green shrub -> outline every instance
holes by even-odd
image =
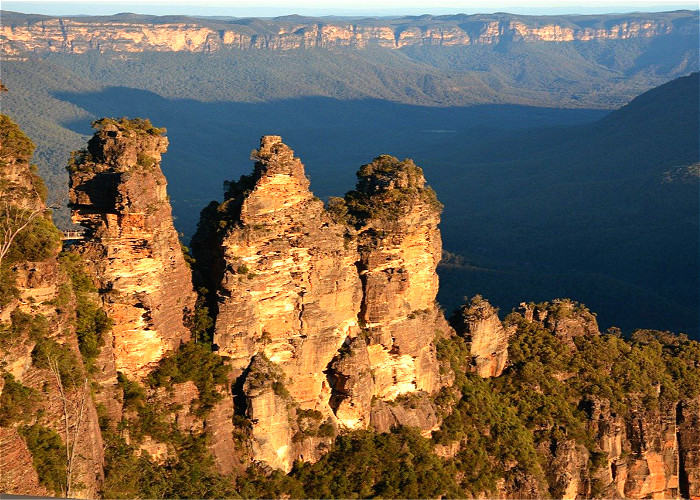
[[[103,494],[104,498],[228,498],[237,497],[232,479],[216,472],[212,455],[208,449],[206,435],[197,435],[185,436],[171,448],[172,453],[164,464],[158,464],[145,453],[139,454],[138,450],[117,433],[108,432],[104,434],[105,442],[105,477]]]
[[[84,299],[78,299],[76,310],[76,333],[78,338],[79,350],[88,363],[91,364],[100,352],[100,348],[105,345],[104,335],[112,328],[112,322],[105,311],[95,303]]]
[[[3,153],[0,157],[0,166],[4,166],[6,162],[5,158],[10,157],[16,158],[21,161],[28,162],[34,151],[35,147],[33,143],[11,119],[8,115],[0,114],[0,144],[2,145]]]
[[[44,316],[39,314],[33,315],[23,312],[19,309],[15,309],[11,314],[11,320],[9,324],[0,324],[0,347],[8,348],[16,342],[29,340],[34,341],[44,338],[48,335],[50,328],[48,319]]]
[[[245,499],[274,498],[290,498],[294,499],[303,498],[307,498],[303,486],[299,480],[292,476],[284,474],[281,470],[265,471],[259,464],[253,464],[247,469],[245,474],[237,478],[236,485],[237,495]]]
[[[82,372],[80,364],[73,351],[67,346],[60,344],[53,339],[45,338],[41,338],[37,342],[31,353],[32,362],[35,367],[41,369],[50,369],[49,359],[57,367],[61,382],[66,389],[68,389],[80,384],[82,377]]]
[[[398,428],[389,433],[379,434],[368,431],[358,431],[339,436],[329,452],[314,464],[296,462],[290,476],[303,485],[305,498],[437,498],[441,497],[464,498],[464,493],[455,480],[457,470],[452,464],[434,454],[429,440],[422,437],[416,429]]]
[[[123,408],[125,409],[134,408],[146,402],[146,394],[145,390],[138,382],[132,381],[125,375],[121,372],[117,372],[117,381],[123,392]]]
[[[43,203],[46,203],[48,195],[48,189],[46,185],[41,177],[38,173],[38,167],[34,164],[30,164],[30,173],[34,189],[39,197]]]
[[[156,162],[155,158],[151,157],[151,156],[144,153],[139,152],[137,155],[137,165],[145,169],[149,169],[155,166]]]
[[[0,267],[0,307],[4,307],[17,297],[19,297],[19,292],[15,285],[16,285],[16,278],[14,273],[10,266],[5,264],[7,263],[3,259],[3,263]]]
[[[27,427],[22,427],[19,432],[24,438],[32,457],[33,465],[37,473],[40,483],[53,492],[58,496],[64,494],[66,489],[66,475],[67,467],[65,446],[60,437],[55,431],[37,424]]]
[[[224,386],[228,383],[228,374],[230,367],[225,364],[224,358],[212,352],[210,346],[202,343],[189,342],[181,345],[179,349],[170,353],[160,361],[159,365],[148,377],[149,383],[155,387],[170,387],[174,384],[192,381],[198,389],[199,395],[197,406],[195,412],[200,415],[208,413],[216,402],[220,400],[222,396],[217,387]]]
[[[118,119],[112,118],[103,118],[92,122],[91,127],[99,131],[108,126],[115,126],[119,129],[125,132],[130,132],[143,133],[155,136],[161,136],[166,133],[166,129],[153,126],[149,119],[136,118],[130,119],[126,117],[123,117]]]
[[[348,212],[348,208],[345,203],[345,199],[338,197],[330,197],[326,206],[326,210],[330,215],[332,220],[338,224],[345,225],[349,223]]]
[[[36,391],[17,382],[12,374],[7,373],[3,375],[4,382],[4,386],[0,395],[0,427],[6,427],[15,422],[32,419],[34,410],[38,402],[39,396]]]
[[[75,311],[76,317],[76,332],[78,339],[79,349],[89,369],[93,364],[105,342],[104,335],[110,331],[113,323],[104,310],[94,299],[97,289],[90,275],[86,270],[82,256],[73,252],[64,252],[59,256],[62,269],[66,272],[70,280],[70,284],[76,301]]]
[[[42,261],[55,255],[61,247],[61,234],[50,219],[50,217],[38,216],[33,219],[28,226],[17,235],[3,261],[3,266],[6,260],[10,263],[14,262],[33,261]]]

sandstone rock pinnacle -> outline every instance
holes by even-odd
[[[508,334],[498,317],[497,310],[487,301],[478,295],[471,299],[470,303],[462,307],[462,317],[465,335],[470,343],[470,348],[473,370],[482,377],[498,377],[502,372],[506,365],[508,357]]]
[[[213,340],[222,355],[228,356],[243,378],[259,372],[259,355],[280,368],[292,406],[324,422],[324,436],[336,426],[350,429],[369,428],[373,418],[384,426],[407,424],[429,429],[436,425],[432,409],[389,413],[382,407],[378,418],[373,417],[373,400],[394,400],[398,395],[420,391],[426,394],[440,387],[434,340],[437,332],[450,330],[434,303],[438,285],[435,268],[442,252],[438,225],[441,206],[425,183],[421,170],[409,161],[401,162],[391,157],[381,157],[359,170],[358,190],[330,203],[328,208],[310,192],[302,163],[278,136],[264,136],[252,157],[256,162],[252,174],[225,184],[225,202],[212,204],[203,211],[198,232],[192,244],[207,280],[207,286],[216,291],[217,316]],[[253,433],[255,458],[286,468],[299,456],[311,461],[320,454],[315,447],[322,442],[317,434],[295,430],[295,423],[284,430],[275,422],[275,446],[270,445],[268,418],[281,405],[279,393],[256,390],[247,382],[242,385],[248,411],[255,414]]]
[[[97,130],[85,150],[74,153],[70,166],[70,202],[73,220],[86,228],[86,239],[79,248],[98,277],[102,299],[109,314],[114,320],[113,341],[116,370],[131,376],[144,376],[167,352],[190,338],[186,317],[193,311],[195,299],[189,269],[184,260],[177,234],[173,226],[170,206],[166,191],[166,182],[160,168],[161,154],[166,151],[168,141],[163,135],[164,130],[153,127],[148,120],[104,119],[93,124]]]

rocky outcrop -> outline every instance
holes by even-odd
[[[429,395],[422,391],[403,396],[393,401],[379,401],[373,406],[371,414],[371,422],[372,428],[379,432],[389,432],[393,427],[404,426],[422,429],[422,434],[426,437],[430,437],[432,431],[437,430],[440,422]]]
[[[374,394],[374,377],[372,371],[366,339],[360,335],[349,341],[349,343],[341,349],[332,363],[328,372],[329,382],[333,391],[329,402],[337,418],[349,429],[367,428],[369,424],[368,419],[371,411]]]
[[[362,281],[363,296],[359,317],[368,340],[367,350],[374,379],[374,393],[378,398],[392,400],[401,394],[417,391],[433,392],[440,384],[434,344],[435,335],[446,334],[449,329],[435,302],[438,286],[438,278],[435,271],[441,255],[441,239],[438,227],[441,206],[432,190],[426,186],[422,170],[409,160],[400,161],[390,156],[381,156],[361,168],[358,174],[357,191],[346,194],[345,204],[356,225],[359,254],[358,270]]]
[[[460,46],[521,42],[580,42],[697,34],[697,13],[683,11],[674,13],[586,16],[529,17],[506,14],[481,15],[425,16],[387,20],[355,19],[346,22],[296,17],[220,22],[202,19],[125,15],[102,19],[61,18],[5,13],[0,31],[3,54],[17,55],[29,52],[56,52],[83,53],[91,51],[106,52],[178,51],[209,52],[228,48],[282,50],[318,47],[349,47],[362,48],[377,46],[395,49],[419,45]]]
[[[287,467],[300,455],[312,460],[332,426],[355,429],[370,427],[373,400],[394,400],[398,395],[420,391],[433,393],[440,385],[434,342],[437,331],[446,333],[450,330],[434,303],[437,288],[436,266],[442,249],[438,228],[440,206],[416,165],[385,156],[361,168],[358,190],[326,211],[322,202],[313,196],[301,162],[278,136],[264,136],[255,155],[254,173],[228,185],[224,203],[211,205],[202,213],[202,221],[192,244],[198,262],[203,264],[207,288],[218,291],[212,304],[217,311],[214,339],[219,353],[229,358],[243,378],[248,414],[252,414],[254,442],[254,458]],[[280,369],[289,401],[284,404],[279,394],[269,389],[253,391],[248,381],[261,356]],[[330,419],[321,435],[294,422],[293,413],[281,410],[291,405],[303,412],[316,411],[320,422]],[[405,420],[428,430],[437,422],[433,417],[382,419],[396,426]]]
[[[11,427],[0,427],[0,471],[0,492],[10,492],[16,495],[39,496],[51,496],[51,492],[39,483],[39,479],[32,462],[32,456],[24,440],[18,432],[17,428]]]
[[[245,368],[254,354],[261,352],[282,368],[289,381],[287,388],[294,399],[301,405],[330,413],[327,403],[330,391],[323,373],[346,338],[357,334],[357,316],[361,295],[360,282],[355,269],[356,250],[346,243],[344,227],[333,222],[320,201],[312,195],[300,161],[278,136],[265,136],[256,154],[255,172],[230,185],[226,201],[217,209],[227,225],[220,234],[225,266],[219,287],[219,304],[214,339],[220,353],[232,359],[238,368]],[[203,251],[202,245],[193,242],[194,250]]]
[[[677,439],[679,448],[678,462],[679,466],[679,493],[682,498],[695,499],[700,499],[700,398],[680,402],[676,408]]]
[[[361,298],[361,286],[356,270],[357,250],[348,244],[345,227],[332,221],[321,201],[312,195],[301,162],[278,136],[265,136],[254,155],[256,160],[254,173],[228,185],[225,203],[205,211],[199,234],[193,240],[192,245],[199,261],[209,263],[209,289],[218,290],[217,313],[214,338],[219,353],[229,358],[235,368],[242,372],[258,354],[283,371],[289,401],[285,402],[274,391],[254,389],[248,381],[254,371],[248,371],[245,382],[248,412],[255,414],[253,432],[255,458],[288,469],[296,457],[291,439],[297,432],[288,423],[286,405],[291,401],[305,409],[319,411],[325,418],[333,414],[329,402],[331,389],[324,373],[343,343],[359,332],[357,315]]]
[[[142,377],[170,350],[189,339],[188,317],[193,311],[195,299],[191,281],[191,274],[183,256],[177,234],[173,226],[170,206],[166,192],[166,181],[158,165],[168,143],[161,130],[154,127],[146,120],[118,120],[104,119],[94,123],[97,130],[86,150],[75,153],[70,164],[70,199],[73,221],[85,227],[85,239],[78,248],[98,278],[101,296],[109,316],[113,319],[112,342],[115,369],[131,376]]]
[[[508,333],[498,317],[498,310],[491,306],[487,301],[478,295],[473,297],[470,303],[462,307],[462,327],[465,337],[469,343],[471,359],[471,369],[482,377],[497,377],[502,373],[506,365],[508,357]]]
[[[573,348],[575,337],[595,335],[600,334],[596,318],[585,306],[569,299],[555,299],[550,302],[544,302],[539,304],[529,303],[521,303],[522,315],[529,321],[536,321],[551,331],[561,340]]]
[[[558,493],[554,496],[563,500],[574,500],[581,497],[581,492],[587,491],[588,483],[588,474],[589,452],[586,447],[573,441],[561,441],[543,453],[545,456],[550,455],[551,462],[547,468],[549,475],[548,481],[550,489]]]
[[[607,498],[697,498],[698,482],[698,453],[697,400],[669,404],[661,402],[660,408],[653,410],[641,407],[633,410],[629,415],[620,415],[611,410],[609,401],[591,396],[584,405],[588,407],[589,425],[601,463],[593,462],[588,450],[582,446],[565,442],[559,443],[553,453],[551,465],[548,469],[550,481],[557,489],[557,497],[568,498],[579,498],[584,495]]]

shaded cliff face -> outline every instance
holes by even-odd
[[[594,399],[593,412],[590,425],[600,449],[607,454],[607,465],[593,477],[601,486],[602,492],[607,496],[617,496],[627,498],[697,498],[699,484],[697,471],[700,464],[697,453],[697,444],[700,440],[700,430],[697,426],[697,398],[691,400],[662,404],[658,410],[637,409],[625,418],[615,414],[604,401]],[[584,490],[579,486],[576,492],[580,493]]]
[[[346,46],[360,48],[378,46],[396,49],[416,45],[460,46],[497,44],[503,42],[563,42],[657,37],[672,34],[685,34],[697,32],[697,17],[690,12],[681,12],[673,16],[636,15],[598,16],[598,20],[587,16],[529,17],[504,14],[484,15],[433,16],[381,21],[358,19],[347,22],[331,22],[307,18],[260,19],[253,23],[219,22],[189,18],[161,19],[151,16],[118,16],[108,19],[52,18],[11,14],[0,29],[4,53],[10,55],[32,52],[58,52],[81,53],[90,51],[109,52],[176,51],[207,52],[228,48],[284,50],[301,48]]]
[[[85,238],[79,248],[97,277],[102,299],[109,314],[114,319],[113,338],[113,356],[116,370],[131,376],[144,376],[163,355],[189,339],[188,317],[193,311],[195,299],[189,269],[184,260],[177,234],[173,226],[165,179],[160,169],[160,159],[167,146],[167,139],[147,121],[103,119],[95,124],[98,129],[85,150],[75,153],[70,164],[70,189],[69,194],[73,220],[85,228]]]

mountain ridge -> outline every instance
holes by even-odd
[[[319,47],[350,47],[363,48],[375,46],[397,49],[413,46],[435,45],[442,46],[492,45],[504,43],[562,42],[697,35],[698,11],[681,10],[661,13],[640,13],[595,15],[529,16],[501,13],[489,14],[430,16],[410,16],[395,18],[348,18],[341,21],[299,16],[285,16],[273,18],[246,18],[224,21],[185,16],[156,16],[125,13],[110,16],[60,17],[4,12],[0,38],[3,42],[2,52],[7,56],[20,56],[25,53],[57,52],[82,53],[91,51],[108,52],[180,51],[211,52],[230,48],[284,50]]]

